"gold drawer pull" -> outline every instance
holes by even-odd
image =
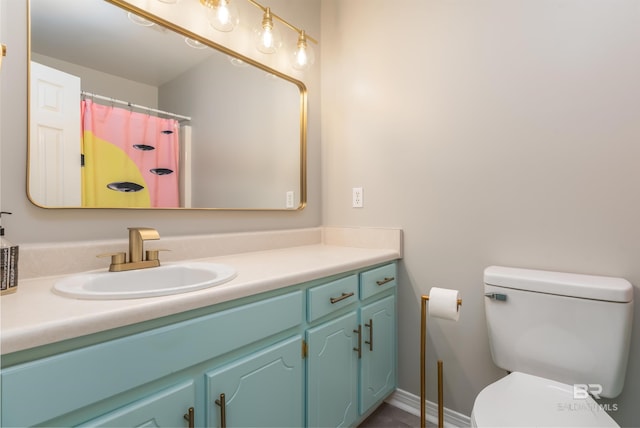
[[[226,428],[226,407],[225,394],[221,393],[219,397],[219,399],[215,400],[215,405],[216,403],[219,407],[220,405],[220,412],[221,428]]]
[[[378,284],[376,285],[381,286],[385,284],[394,280],[395,280],[395,277],[386,277],[382,280],[379,280],[375,282]]]
[[[330,300],[331,304],[334,304],[348,298],[352,296],[354,296],[354,292],[346,293],[343,292],[340,297],[331,297]]]
[[[364,341],[366,342],[364,343],[369,345],[369,350],[372,351],[373,351],[373,321],[374,320],[370,319],[368,325],[366,322],[364,326],[369,328],[369,339],[368,341]]]
[[[354,333],[357,333],[358,337],[358,346],[352,349],[358,353],[358,359],[361,359],[362,355],[362,327],[363,326],[359,325],[357,330],[353,330]]]
[[[184,414],[184,419],[188,421],[188,426],[189,428],[193,428],[195,427],[194,416],[194,407],[191,407],[188,409],[188,413]]]

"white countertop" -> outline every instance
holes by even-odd
[[[230,282],[204,290],[167,296],[126,300],[79,300],[56,295],[51,290],[58,276],[21,280],[17,293],[3,296],[0,300],[0,352],[5,354],[166,316],[285,287],[376,264],[399,259],[402,254],[396,249],[361,248],[333,245],[316,244],[204,258],[196,261],[228,264],[237,270],[238,276]]]

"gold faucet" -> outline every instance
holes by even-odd
[[[156,240],[160,239],[159,233],[155,229],[143,227],[128,228],[129,232],[129,257],[127,262],[126,253],[122,252],[111,254],[107,254],[99,255],[98,257],[110,256],[112,260],[108,271],[116,272],[156,267],[161,265],[158,256],[159,250],[150,250],[144,251],[144,241],[151,240]]]

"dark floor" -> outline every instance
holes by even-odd
[[[364,421],[359,426],[359,428],[401,428],[412,427],[410,428],[420,427],[420,417],[409,413],[383,402],[381,406]],[[427,426],[433,426],[431,425],[427,424]]]

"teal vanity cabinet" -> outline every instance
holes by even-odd
[[[247,373],[258,372],[257,377],[250,377],[250,387],[259,388],[249,393],[242,388],[246,409],[259,408],[268,395],[269,384],[259,384],[261,380],[271,378],[287,363],[287,384],[281,387],[285,394],[300,396],[303,381],[301,329],[303,317],[303,294],[300,289],[288,293],[247,303],[223,304],[207,308],[214,313],[172,323],[175,316],[166,319],[167,325],[3,368],[1,372],[2,390],[1,426],[163,426],[172,427],[205,426],[206,401],[205,379],[211,379],[211,370],[238,361]],[[302,405],[279,414],[271,415],[271,424],[285,426],[293,419],[302,420]],[[227,381],[235,375],[242,376],[241,372],[228,370]],[[267,368],[262,376],[260,365]]]
[[[323,427],[354,426],[395,389],[396,380],[396,263],[389,263],[378,267],[359,270],[121,328],[2,357],[0,426],[50,426],[269,427]]]
[[[308,352],[307,371],[307,427],[326,427],[349,426],[357,419],[358,413],[357,406],[358,352],[356,347],[359,340],[356,336],[359,328],[357,312],[358,292],[358,276],[354,274],[347,277],[308,289],[307,294],[307,318],[310,323],[320,320],[324,321],[306,331]],[[343,314],[335,317],[336,313]]]
[[[307,427],[343,427],[352,425],[395,389],[396,381],[396,314],[395,309],[396,265],[394,263],[308,289],[308,322],[314,326],[307,330],[308,355],[307,368]]]

